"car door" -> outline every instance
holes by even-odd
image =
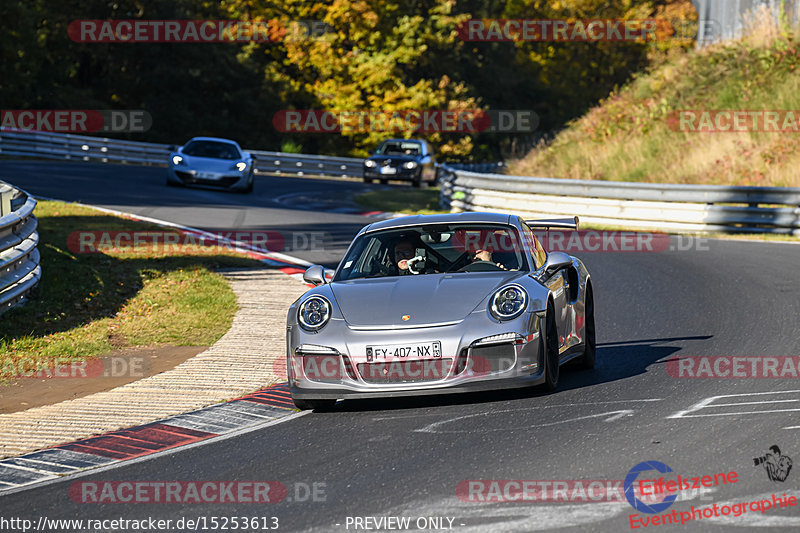
[[[567,281],[567,272],[565,268],[546,279],[543,283],[552,293],[557,330],[559,334],[559,349],[564,348],[567,337],[566,333],[572,329],[572,317],[569,311],[569,289]],[[524,221],[520,219],[523,230],[523,236],[530,256],[537,270],[546,262],[547,252],[532,230]]]

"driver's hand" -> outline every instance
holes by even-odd
[[[399,269],[404,270],[408,270],[408,260],[404,259],[402,260],[400,260],[397,265]]]

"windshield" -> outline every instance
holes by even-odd
[[[230,160],[241,158],[241,154],[234,144],[212,141],[191,141],[183,148],[182,152],[187,155],[191,156]]]
[[[396,141],[387,141],[380,146],[376,153],[380,155],[405,155],[416,156],[421,154],[421,144],[418,142]]]
[[[358,237],[344,259],[334,281],[409,275],[420,275],[458,272],[467,275],[474,272],[528,270],[528,265],[517,230],[509,226],[484,224],[438,224],[400,228],[368,233]]]

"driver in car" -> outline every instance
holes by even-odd
[[[399,275],[410,274],[408,263],[408,261],[415,256],[415,249],[412,243],[408,239],[403,239],[396,243],[393,250],[393,256],[397,266]]]
[[[394,262],[397,268],[397,273],[385,273],[385,275],[403,275],[414,274],[409,265],[410,260],[417,256],[417,247],[412,240],[406,237],[401,237],[395,244],[392,249]],[[438,270],[427,262],[423,255],[423,259],[414,266],[417,274],[423,274],[438,273]],[[423,247],[420,243],[419,247]]]
[[[477,249],[472,252],[470,258],[472,263],[485,262],[493,263],[492,254],[490,250],[481,249]],[[505,266],[498,262],[494,262],[495,265],[503,269],[504,270],[508,270]]]

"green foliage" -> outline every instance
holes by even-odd
[[[652,61],[654,52],[692,43],[614,43],[462,42],[457,33],[458,24],[472,18],[644,18],[656,16],[687,17],[694,15],[689,0],[623,0],[612,3],[601,0],[512,0],[487,2],[444,0],[344,0],[264,2],[253,0],[175,0],[169,3],[152,0],[6,0],[0,4],[0,15],[7,30],[0,34],[0,101],[5,109],[145,109],[154,118],[151,132],[121,135],[130,139],[178,143],[198,134],[230,137],[249,147],[279,150],[286,143],[312,153],[364,154],[383,138],[412,132],[345,131],[338,134],[304,134],[288,139],[271,125],[274,114],[280,109],[363,110],[368,111],[502,109],[534,110],[540,117],[540,132],[535,135],[434,133],[424,134],[446,158],[496,158],[518,146],[527,146],[538,134],[560,129]],[[331,30],[319,36],[276,34],[276,41],[261,43],[154,43],[144,44],[72,42],[66,33],[69,23],[77,19],[199,19],[258,20],[284,23],[315,20],[324,22]]]

